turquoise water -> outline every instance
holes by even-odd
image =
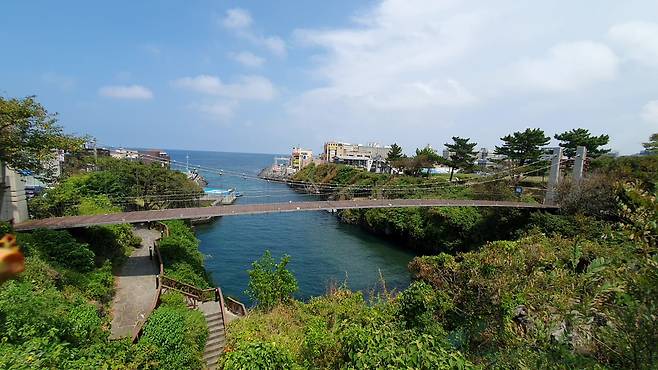
[[[291,255],[290,269],[294,272],[299,282],[298,298],[303,299],[325,293],[329,284],[346,282],[350,288],[357,290],[369,290],[378,287],[381,272],[388,288],[405,288],[409,283],[410,277],[406,267],[413,254],[382,238],[373,236],[354,226],[339,223],[334,215],[324,211],[223,217],[210,224],[196,226],[196,233],[201,242],[201,250],[206,256],[206,269],[210,272],[215,283],[222,287],[224,293],[249,302],[244,294],[248,281],[247,271],[253,261],[259,258],[265,250],[270,250],[276,259],[285,254]],[[174,160],[185,162],[185,156],[189,153],[190,163],[224,170],[225,174],[201,172],[209,182],[208,187],[224,189],[234,188],[244,195],[235,202],[239,204],[313,200],[314,196],[295,193],[285,185],[250,178],[272,163],[274,155],[170,150],[170,154]],[[229,172],[243,173],[248,176],[230,175]]]

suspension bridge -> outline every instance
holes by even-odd
[[[197,219],[215,217],[307,211],[329,211],[349,209],[430,207],[498,207],[536,209],[556,209],[555,194],[560,171],[560,165],[564,160],[561,148],[556,148],[550,159],[551,164],[540,168],[532,168],[530,172],[550,168],[549,180],[545,201],[541,203],[509,201],[460,199],[434,199],[402,198],[402,194],[412,192],[429,192],[452,187],[465,187],[484,184],[503,180],[502,175],[509,175],[508,171],[523,175],[528,173],[519,173],[519,167],[494,173],[493,178],[456,184],[450,183],[442,183],[370,186],[346,185],[285,180],[277,181],[298,188],[307,188],[312,185],[314,191],[327,192],[347,191],[355,194],[368,194],[369,198],[356,198],[349,200],[322,200],[295,202],[227,205],[215,207],[193,207],[123,212],[98,215],[70,216],[28,220],[23,219],[13,225],[17,231],[26,231],[40,228],[53,229],[62,229],[128,223],[134,224],[147,222],[178,219]],[[188,202],[199,199],[201,194],[179,193],[149,195],[143,196],[175,204],[179,202]],[[172,165],[182,165],[202,171],[210,171],[225,175],[269,181],[248,174],[180,163],[171,160]],[[574,167],[574,176],[579,179],[582,174],[582,163],[586,155],[583,147]],[[374,195],[376,191],[388,193],[386,198],[376,199]],[[134,202],[134,199],[113,199],[117,204]],[[537,163],[530,163],[520,167],[531,167]],[[269,195],[251,195],[256,197]]]

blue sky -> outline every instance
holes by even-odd
[[[547,2],[424,0],[337,1],[124,1],[102,2],[5,1],[0,17],[0,94],[9,98],[35,94],[49,110],[58,112],[66,131],[92,135],[106,145],[274,153],[299,145],[319,150],[323,141],[333,139],[359,143],[400,143],[408,151],[430,144],[438,149],[454,135],[470,137],[484,147],[494,147],[506,133],[530,127],[542,127],[549,135],[576,127],[585,127],[596,133],[610,133],[612,148],[626,154],[639,151],[641,142],[658,129],[658,1],[555,1]]]

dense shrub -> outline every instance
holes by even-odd
[[[560,211],[565,214],[580,214],[605,219],[613,218],[617,213],[617,191],[615,179],[610,175],[598,173],[600,174],[593,174],[583,179],[578,183],[573,182],[570,178],[566,178],[559,184],[557,202],[560,206]]]
[[[66,231],[58,231],[41,229],[33,231],[31,240],[33,244],[26,248],[33,249],[45,258],[60,266],[73,269],[78,271],[85,272],[92,270],[94,267],[94,252],[89,249],[88,245],[77,241]]]
[[[54,187],[47,190],[41,195],[30,200],[28,206],[32,216],[38,218],[68,215],[83,214],[108,213],[108,199],[114,206],[111,211],[124,210],[155,209],[192,206],[197,204],[194,196],[200,197],[203,193],[202,189],[195,183],[191,181],[182,173],[165,168],[156,163],[146,164],[109,158],[101,158],[95,164],[97,171],[89,173],[79,173],[66,178]],[[183,193],[193,195],[185,200],[164,200],[160,197],[151,195],[173,194],[171,193]]]
[[[200,311],[190,310],[186,307],[184,299],[177,293],[167,293],[163,298],[163,303],[152,313],[144,327],[143,334],[139,342],[140,347],[155,348],[154,358],[158,363],[157,367],[161,369],[201,369],[203,365],[201,359],[208,333],[204,317]],[[169,298],[169,294],[175,296]]]
[[[98,269],[94,263],[94,254],[88,247],[101,251],[98,244],[89,246],[76,240],[69,232],[38,230],[30,234],[21,232],[17,236],[18,243],[26,254],[25,271],[14,280],[6,282],[0,286],[0,369],[52,368],[152,368],[154,352],[149,346],[138,351],[126,341],[108,341],[108,305],[112,298],[113,286],[112,262],[100,253],[97,257]],[[82,239],[88,239],[95,243],[108,242],[108,248],[116,248],[121,234],[129,240],[132,235],[131,229],[124,226],[117,226],[125,232],[117,234],[109,232],[100,237],[94,235],[94,231],[109,231],[105,228],[91,229],[83,231],[77,230],[76,235]]]
[[[30,282],[13,281],[4,284],[0,294],[0,331],[9,343],[19,343],[37,337],[52,337],[58,340],[80,345],[92,342],[102,338],[101,320],[95,307],[77,298],[70,301],[60,292],[53,288],[48,288],[38,292]]]
[[[431,325],[434,318],[435,311],[438,305],[437,296],[430,285],[421,281],[414,282],[398,296],[399,314],[405,323],[406,327],[410,329],[427,327]]]
[[[169,229],[169,235],[160,239],[159,246],[165,268],[165,272],[168,276],[199,288],[208,288],[210,285],[210,279],[207,274],[204,267],[204,257],[198,248],[200,242],[195,236],[191,228],[181,221],[166,221],[165,223]]]
[[[290,260],[290,256],[283,256],[278,264],[267,250],[259,260],[252,263],[252,269],[248,271],[249,277],[249,283],[248,288],[245,293],[256,302],[258,308],[269,310],[273,308],[276,304],[289,302],[292,298],[292,296],[298,289],[298,284],[296,279],[292,273],[286,267]]]
[[[637,244],[616,237],[597,242],[578,239],[532,235],[517,241],[502,241],[491,243],[479,251],[452,256],[447,254],[416,258],[410,266],[414,276],[430,284],[439,292],[448,295],[454,306],[448,309],[441,322],[467,352],[488,366],[541,368],[554,366],[557,359],[569,360],[562,365],[575,368],[599,363],[638,368],[648,367],[657,360],[658,352],[649,348],[658,338],[658,323],[655,318],[658,311],[657,291],[658,281],[658,264],[655,258],[647,258]]]
[[[405,328],[404,322],[398,316],[399,310],[394,302],[385,297],[370,303],[364,300],[362,294],[342,289],[338,289],[323,297],[317,297],[306,303],[297,302],[292,305],[279,305],[269,312],[259,311],[251,312],[248,317],[231,323],[228,332],[228,353],[224,356],[225,368],[250,368],[249,361],[257,363],[264,368],[295,368],[301,366],[308,368],[354,368],[363,369],[386,368],[442,369],[453,368],[466,368],[471,366],[460,353],[451,349],[445,333],[434,326],[430,328],[419,327],[411,330]]]
[[[291,354],[285,349],[273,343],[261,342],[256,341],[247,343],[226,354],[223,360],[223,368],[227,370],[239,370],[251,368],[266,370],[280,370],[301,369],[300,365],[296,364]]]

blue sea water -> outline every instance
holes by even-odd
[[[206,269],[210,272],[215,284],[221,286],[225,294],[235,297],[246,303],[251,303],[244,293],[248,283],[247,271],[253,261],[259,258],[268,249],[277,259],[286,253],[291,256],[290,269],[297,277],[300,289],[296,297],[301,299],[324,294],[330,283],[346,283],[352,289],[366,291],[378,287],[382,275],[388,288],[403,289],[409,284],[410,278],[407,265],[414,255],[385,239],[371,235],[357,227],[340,223],[334,215],[324,211],[312,211],[223,217],[210,224],[195,226],[196,234],[201,241],[200,249],[206,256]],[[233,189],[243,194],[235,203],[243,204],[313,200],[313,196],[296,193],[284,184],[269,182],[254,178],[261,170],[273,162],[273,154],[255,154],[169,150],[172,159],[184,163],[189,154],[189,163],[224,171],[223,176],[218,172],[199,172],[209,181],[208,188]]]

